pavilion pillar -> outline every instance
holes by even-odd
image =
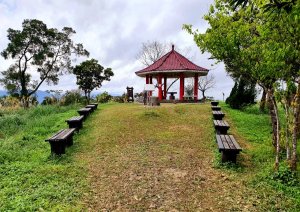
[[[180,89],[179,96],[179,100],[183,100],[184,98],[183,99],[184,93],[184,73],[181,72],[179,75],[180,81]]]
[[[195,102],[198,101],[198,73],[195,73],[194,80],[194,98]]]
[[[149,75],[146,75],[146,84],[149,84]]]
[[[159,100],[162,100],[163,99],[162,90],[162,75],[160,74],[159,73],[157,78],[158,84],[158,96]]]
[[[168,77],[164,76],[164,93],[163,98],[166,99],[167,99],[167,78]]]

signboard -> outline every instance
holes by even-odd
[[[155,88],[154,84],[145,84],[144,89],[146,91],[154,91],[155,89]]]

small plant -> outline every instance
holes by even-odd
[[[290,186],[294,186],[298,184],[298,180],[296,175],[295,172],[292,172],[289,167],[285,164],[281,166],[280,166],[278,171],[274,173],[271,177],[271,179],[276,181],[282,184]]]

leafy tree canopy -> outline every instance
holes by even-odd
[[[89,102],[90,98],[90,93],[96,88],[100,88],[102,85],[103,81],[110,81],[110,79],[114,74],[110,68],[103,69],[105,68],[100,65],[97,60],[93,59],[89,60],[87,60],[76,66],[73,71],[77,78],[77,85],[79,85],[79,88],[83,90],[85,94],[85,96],[88,102]]]

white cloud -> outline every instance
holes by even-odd
[[[207,1],[191,0],[188,1],[182,0],[173,1],[169,0],[132,0],[128,1],[116,0],[51,0],[47,1],[41,0],[2,0],[0,3],[0,18],[1,22],[0,35],[0,51],[4,49],[8,42],[7,37],[7,28],[20,29],[23,20],[33,18],[40,19],[50,27],[54,27],[60,29],[65,26],[69,26],[76,30],[76,35],[72,38],[77,42],[82,43],[91,53],[90,57],[98,60],[101,65],[112,68],[115,74],[110,82],[105,82],[100,90],[121,94],[126,90],[126,86],[133,86],[136,92],[140,92],[143,88],[144,80],[136,76],[135,71],[144,68],[135,58],[141,46],[142,42],[157,40],[163,42],[172,42],[180,49],[191,48],[191,54],[194,62],[199,65],[210,69],[213,62],[208,60],[209,54],[202,55],[193,40],[192,36],[182,30],[182,23],[191,24],[202,32],[208,27],[207,23],[202,19],[203,15],[207,12],[212,0]],[[224,70],[224,65],[221,64],[211,71],[216,77],[217,83],[214,89],[207,93],[221,100],[223,91],[228,96],[233,83],[232,80],[227,76]],[[60,78],[60,83],[54,88],[68,90],[77,88],[75,76],[67,75]],[[0,70],[5,70],[12,62],[0,58]],[[42,90],[51,89],[44,83],[41,88]],[[77,63],[81,62],[84,58],[80,58]],[[174,90],[178,89],[175,84]],[[39,76],[33,75],[36,79]]]

